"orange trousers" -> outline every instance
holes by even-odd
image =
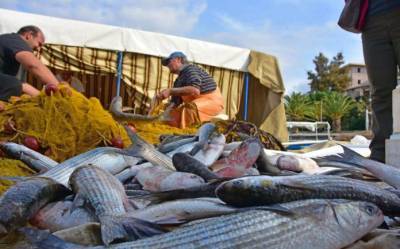
[[[168,124],[175,127],[184,128],[210,120],[214,117],[222,112],[224,108],[223,101],[223,97],[218,87],[217,89],[212,92],[206,94],[202,94],[196,97],[190,96],[182,96],[183,103],[171,111],[171,116],[172,120],[168,122]]]

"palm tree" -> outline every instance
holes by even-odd
[[[287,119],[291,121],[301,121],[308,120],[313,116],[312,113],[312,107],[311,102],[307,96],[300,93],[293,92],[290,96],[286,95],[284,103],[285,103],[285,108]]]
[[[353,107],[355,103],[354,102],[351,98],[337,92],[329,92],[324,96],[323,101],[323,107],[324,115],[329,118],[331,119],[333,128],[334,131],[339,132],[341,131],[341,118],[347,114]]]

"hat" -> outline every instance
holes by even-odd
[[[177,51],[174,52],[169,55],[169,56],[162,59],[162,64],[163,66],[167,66],[169,62],[170,59],[171,61],[171,59],[179,57],[180,58],[185,58],[186,60],[186,56],[183,52]]]

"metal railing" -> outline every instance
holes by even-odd
[[[331,140],[331,127],[329,123],[330,122],[303,122],[293,121],[289,121],[287,122],[287,126],[289,133],[289,141],[295,141],[309,139],[313,139],[317,141],[322,139],[323,140]]]

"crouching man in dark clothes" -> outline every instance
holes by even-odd
[[[58,86],[59,82],[53,74],[33,53],[33,51],[39,51],[45,41],[44,33],[36,26],[23,26],[17,33],[1,34],[0,37],[0,100],[7,101],[12,96],[19,96],[24,93],[32,96],[36,96],[39,94],[39,90],[25,82],[21,82],[16,76],[21,66],[36,77],[44,84],[54,84]]]

